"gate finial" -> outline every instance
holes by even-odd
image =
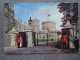
[[[31,21],[31,16],[30,19]]]

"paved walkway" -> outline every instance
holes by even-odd
[[[57,46],[57,42],[51,41],[52,42],[48,42],[48,46],[47,47],[47,42],[41,43],[38,44],[38,46],[30,47],[17,48],[17,46],[15,47],[8,47],[4,48],[4,51],[8,54],[23,54],[36,53],[60,53],[61,52],[61,48],[58,48],[61,46]]]
[[[11,51],[13,51],[17,49],[17,46],[13,47],[4,47],[4,51],[6,52]]]
[[[4,53],[11,54],[23,54],[36,53],[60,53],[61,51],[61,49],[56,48],[53,46],[37,46],[33,47],[27,47],[21,48],[17,48],[13,50],[7,49],[8,50]]]

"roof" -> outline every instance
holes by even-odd
[[[48,20],[41,23],[55,23],[56,24],[54,21]]]
[[[40,21],[37,19],[32,19],[32,20],[36,21]]]

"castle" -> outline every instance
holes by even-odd
[[[53,21],[48,20],[43,22],[42,21],[42,26],[41,30],[39,26],[40,24],[40,23],[38,19],[31,19],[31,16],[28,22],[28,26],[32,27],[33,30],[37,33],[38,33],[38,38],[47,38],[47,32],[48,34],[48,38],[55,39],[53,38],[57,38],[57,34],[56,23]]]

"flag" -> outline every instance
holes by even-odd
[[[48,16],[51,16],[49,13]]]

